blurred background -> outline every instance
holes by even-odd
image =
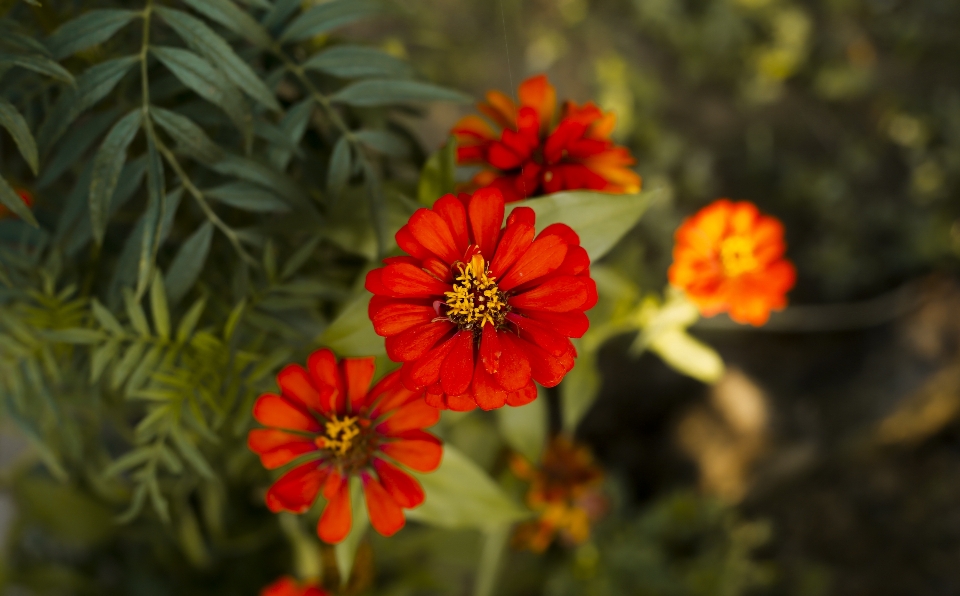
[[[725,550],[726,561],[710,561],[710,547],[667,542],[685,576],[671,591],[662,587],[636,593],[733,594],[746,588],[777,594],[960,594],[960,446],[956,418],[960,408],[960,292],[956,276],[960,242],[960,70],[960,4],[941,0],[421,0],[401,2],[406,18],[380,23],[372,36],[408,56],[426,78],[480,96],[489,88],[513,92],[524,77],[546,72],[562,99],[591,100],[617,113],[616,139],[634,151],[646,190],[664,190],[635,233],[605,260],[652,292],[664,287],[674,231],[681,219],[718,197],[749,200],[785,222],[790,257],[800,272],[789,311],[759,330],[708,318],[692,332],[721,352],[729,371],[712,389],[680,375],[649,353],[635,360],[626,351],[630,338],[614,339],[600,352],[603,392],[577,431],[624,486],[624,500],[650,515],[683,516],[675,491],[695,490],[734,505],[736,513],[762,525],[766,537],[718,524],[746,546]],[[463,110],[446,104],[429,113],[430,126],[416,129],[429,151],[439,146]],[[635,562],[651,547],[636,537]],[[613,593],[592,584],[573,593]]]

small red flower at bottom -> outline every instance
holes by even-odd
[[[326,591],[317,586],[310,584],[299,584],[292,577],[284,576],[261,590],[260,596],[330,596],[329,592]]]
[[[422,504],[424,493],[418,482],[396,464],[401,464],[414,470],[428,472],[438,468],[442,454],[441,441],[422,429],[438,422],[440,412],[424,403],[421,394],[402,387],[398,372],[388,374],[370,389],[374,373],[374,358],[346,358],[337,363],[331,350],[323,349],[310,355],[306,368],[295,364],[285,367],[277,376],[281,393],[261,395],[254,406],[253,417],[267,428],[249,431],[248,444],[269,470],[281,467],[302,456],[310,460],[286,472],[268,489],[266,504],[274,512],[305,513],[321,491],[328,502],[318,524],[318,536],[327,543],[338,543],[346,537],[352,524],[349,478],[356,476],[362,480],[367,509],[372,526],[383,535],[390,536],[405,525],[403,510]]]
[[[760,326],[767,321],[771,310],[783,309],[787,303],[786,294],[795,284],[796,272],[791,262],[783,258],[786,247],[783,226],[776,218],[762,215],[752,203],[719,199],[685,220],[675,233],[674,261],[668,273],[670,283],[684,292],[705,317],[727,311],[734,321]]]
[[[576,351],[569,338],[583,336],[590,324],[585,312],[597,303],[597,289],[589,273],[590,260],[576,233],[567,224],[552,224],[535,234],[535,212],[526,206],[513,209],[502,228],[506,204],[499,190],[490,188],[468,195],[441,197],[431,209],[418,209],[396,236],[399,246],[410,255],[385,259],[385,266],[368,273],[365,287],[374,294],[368,310],[376,332],[385,337],[387,354],[394,361],[404,363],[401,371],[404,385],[413,390],[426,391],[426,403],[443,409],[468,410],[478,406],[485,410],[527,404],[538,396],[535,382],[546,387],[556,386],[573,367]]]
[[[29,208],[33,206],[34,200],[32,193],[25,189],[21,188],[16,188],[15,191],[26,205]],[[4,205],[0,204],[0,219],[14,216],[13,212]]]

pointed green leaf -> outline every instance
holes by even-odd
[[[405,141],[399,137],[387,131],[377,130],[361,130],[354,133],[354,136],[362,143],[380,153],[391,156],[398,157],[406,157],[409,153],[409,147]]]
[[[291,145],[299,150],[299,144],[309,124],[314,108],[314,101],[310,96],[288,109],[279,127]],[[274,167],[281,171],[285,170],[293,153],[290,149],[286,149],[282,147],[271,147],[268,151],[269,158]]]
[[[415,102],[446,101],[464,103],[472,101],[471,97],[463,93],[423,82],[387,79],[369,79],[350,84],[329,97],[332,102],[343,103],[360,107],[369,107],[384,106],[402,103]]]
[[[302,8],[302,0],[274,0],[271,9],[264,16],[262,20],[263,26],[272,31],[288,20],[291,16]]]
[[[708,384],[717,382],[722,376],[725,370],[723,361],[714,349],[691,336],[683,329],[671,328],[663,331],[655,336],[650,343],[650,350],[658,354],[665,362],[678,371]]]
[[[327,188],[329,193],[335,198],[339,197],[348,182],[353,168],[352,161],[352,155],[353,151],[348,138],[345,135],[340,137],[335,145],[330,160],[327,175]]]
[[[345,306],[339,315],[324,332],[319,339],[319,343],[330,348],[342,356],[385,355],[384,339],[376,334],[368,314],[368,307],[371,296],[369,292],[364,291]]]
[[[207,17],[244,38],[260,48],[265,49],[270,47],[273,41],[267,30],[247,13],[230,0],[183,0],[186,4]]]
[[[193,332],[206,306],[206,297],[202,297],[194,303],[183,317],[177,329],[176,340],[181,343],[185,342]]]
[[[206,261],[209,251],[213,234],[213,226],[211,222],[207,221],[185,241],[177,253],[168,271],[167,282],[167,290],[169,298],[171,304],[177,304],[193,286],[198,278]]]
[[[118,364],[114,367],[111,379],[111,389],[118,390],[128,377],[136,365],[140,363],[147,345],[143,343],[134,343],[129,346]]]
[[[531,207],[536,214],[536,224],[538,232],[552,223],[564,223],[573,228],[580,238],[582,247],[587,250],[591,260],[596,260],[605,254],[628,232],[632,229],[656,195],[656,191],[637,194],[612,194],[589,191],[567,191],[510,204],[508,208],[508,213],[518,206]]]
[[[361,46],[341,45],[325,50],[314,55],[302,65],[304,69],[321,71],[334,76],[348,79],[370,77],[395,78],[405,78],[410,76],[412,72],[410,65],[399,59],[374,48]]]
[[[111,108],[91,115],[78,125],[71,127],[58,144],[55,151],[47,161],[39,178],[36,183],[36,188],[41,189],[46,187],[54,181],[78,161],[81,156],[100,138],[117,119],[120,114],[119,109]],[[86,207],[87,200],[83,200],[83,206]],[[85,187],[89,188],[89,180]]]
[[[103,478],[112,478],[127,470],[134,468],[151,460],[155,455],[152,448],[141,447],[126,453],[114,461],[102,471]]]
[[[5,100],[0,99],[0,123],[9,133],[16,143],[21,154],[36,176],[39,168],[38,152],[35,141],[24,118],[14,106]]]
[[[110,38],[120,29],[141,13],[137,11],[112,9],[86,11],[80,16],[62,25],[47,39],[46,43],[54,57],[59,60],[95,45],[102,43]]]
[[[213,165],[213,169],[226,176],[233,176],[253,183],[271,191],[284,198],[291,205],[299,207],[305,210],[311,210],[311,202],[306,194],[291,178],[256,160],[231,154],[227,154],[221,161]]]
[[[170,338],[170,315],[167,302],[165,286],[161,272],[157,271],[154,276],[151,286],[151,293],[150,298],[154,327],[158,335],[165,340]]]
[[[141,297],[151,279],[154,265],[161,240],[161,233],[166,211],[166,196],[163,164],[152,137],[148,136],[147,141],[148,150],[147,177],[148,203],[144,217],[144,230],[138,266],[138,279],[136,295]]]
[[[281,273],[281,279],[286,279],[293,275],[307,262],[322,239],[320,236],[314,236],[298,249],[285,264]]]
[[[227,42],[202,21],[184,12],[159,6],[156,11],[177,33],[189,46],[209,60],[239,88],[261,104],[272,110],[279,112],[281,108],[273,93],[245,62],[236,54]]]
[[[124,289],[123,295],[126,313],[134,330],[138,332],[143,337],[150,337],[151,333],[149,327],[146,317],[142,307],[139,303],[134,295],[128,289]]]
[[[105,61],[92,67],[77,78],[74,87],[65,89],[48,115],[46,120],[39,130],[37,138],[41,153],[45,153],[73,122],[79,114],[95,104],[109,94],[121,79],[139,59],[135,55]]]
[[[233,182],[204,191],[205,196],[226,205],[250,212],[290,212],[290,206],[269,191],[248,183],[240,182]]]
[[[183,433],[177,425],[171,426],[171,437],[175,446],[187,462],[203,477],[209,479],[215,479],[216,475],[199,450]]]
[[[121,174],[127,155],[127,149],[138,131],[142,121],[142,109],[135,108],[115,124],[104,140],[95,157],[89,195],[90,215],[93,237],[98,245],[102,243],[107,223],[107,217],[109,206]]]
[[[154,121],[161,127],[176,141],[178,149],[183,152],[203,163],[213,163],[222,158],[224,153],[222,149],[215,144],[201,127],[186,117],[175,112],[151,105],[150,114]]]
[[[72,85],[75,81],[73,76],[69,72],[56,62],[45,56],[37,55],[12,54],[0,52],[0,66],[8,65],[21,67],[53,78]]]
[[[31,210],[24,202],[22,198],[9,184],[1,175],[0,178],[0,203],[16,215],[34,227],[40,227]]]
[[[346,25],[363,18],[376,14],[382,10],[380,3],[369,0],[333,0],[311,8],[296,18],[284,31],[280,38],[282,42],[292,42],[305,40]]]
[[[116,357],[119,351],[121,345],[120,340],[114,339],[98,347],[93,353],[91,360],[91,368],[90,383],[98,383],[105,369]]]

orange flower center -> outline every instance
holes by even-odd
[[[495,278],[486,267],[486,263],[480,254],[475,254],[467,264],[457,263],[459,274],[455,279],[452,290],[445,293],[447,310],[446,316],[461,329],[481,329],[485,324],[489,323],[497,327],[501,326],[509,309],[505,296],[497,286]]]
[[[345,416],[341,417],[334,415],[326,422],[323,435],[317,437],[315,441],[318,447],[328,450],[339,460],[351,460],[363,455],[365,442],[358,416]]]
[[[720,247],[720,257],[725,276],[734,277],[753,271],[759,267],[759,263],[755,255],[755,242],[749,237],[738,235],[729,237],[722,241]]]

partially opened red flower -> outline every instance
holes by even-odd
[[[399,245],[409,256],[386,258],[384,267],[369,272],[365,287],[374,294],[368,310],[377,334],[386,337],[387,356],[402,364],[402,381],[409,390],[426,391],[427,404],[456,410],[489,409],[527,404],[538,395],[535,382],[547,387],[556,386],[573,366],[576,352],[569,338],[583,336],[590,324],[584,312],[596,305],[596,286],[589,274],[590,259],[572,228],[561,223],[548,226],[535,236],[535,213],[527,207],[514,208],[502,229],[505,207],[500,190],[489,188],[471,195],[445,195],[430,209],[419,209],[395,236]]]
[[[34,200],[32,193],[26,189],[20,188],[16,188],[15,191],[28,208],[33,206]],[[15,215],[4,205],[0,204],[0,220]]]
[[[249,431],[248,446],[259,455],[265,468],[275,469],[302,457],[309,460],[293,468],[277,480],[267,492],[266,503],[273,512],[305,513],[321,492],[328,502],[318,524],[318,536],[327,543],[338,543],[348,535],[352,521],[349,479],[358,476],[362,481],[369,518],[374,529],[388,537],[405,525],[403,510],[422,504],[424,494],[418,482],[397,464],[425,473],[436,469],[442,457],[442,442],[422,429],[437,422],[440,413],[423,403],[422,394],[408,390],[400,383],[399,372],[388,374],[370,389],[374,373],[374,358],[345,358],[338,364],[331,350],[323,349],[310,355],[306,368],[292,363],[278,374],[280,394],[263,394],[254,405],[253,418],[268,428]]]
[[[675,234],[674,261],[668,273],[670,283],[683,290],[706,317],[726,311],[737,322],[761,325],[768,320],[770,311],[784,308],[787,302],[786,294],[795,284],[796,272],[791,262],[783,258],[786,247],[783,226],[776,218],[762,215],[752,203],[719,199],[684,221]]]
[[[544,75],[526,79],[519,87],[520,106],[500,91],[490,91],[478,107],[490,122],[476,115],[470,115],[460,120],[452,130],[458,141],[458,163],[468,165],[482,165],[485,169],[476,175],[472,184],[475,189],[490,186],[500,189],[507,202],[566,190],[587,189],[615,193],[639,193],[641,178],[629,168],[636,161],[625,147],[615,145],[609,138],[616,122],[613,112],[602,112],[592,101],[580,106],[570,101],[565,102],[555,126],[556,92]]]
[[[261,590],[260,596],[330,596],[328,592],[317,586],[311,583],[300,583],[288,576],[284,576]]]

